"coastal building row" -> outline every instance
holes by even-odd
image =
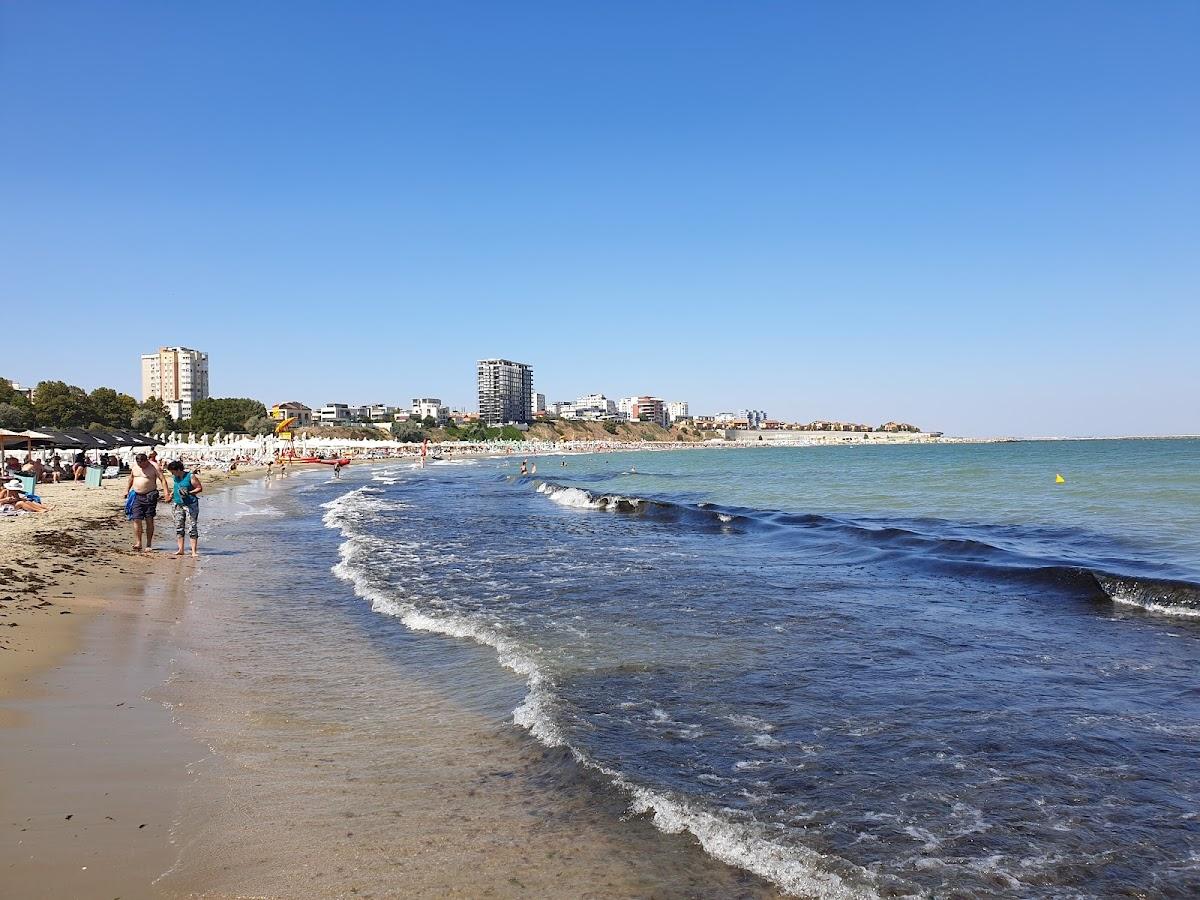
[[[343,426],[362,423],[386,424],[415,417],[422,419],[431,418],[441,425],[450,419],[450,409],[438,398],[422,398],[414,398],[409,407],[400,407],[383,404],[355,405],[340,403],[329,403],[315,410],[298,401],[289,401],[277,404],[271,408],[270,415],[277,421],[295,417],[295,427],[312,425]]]
[[[600,393],[592,393],[580,397],[573,401],[560,401],[552,404],[547,411],[562,419],[592,421],[645,421],[668,427],[675,423],[689,419],[688,403],[684,401],[665,402],[661,398],[649,396],[637,396],[613,400]]]

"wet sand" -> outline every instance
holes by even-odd
[[[167,571],[158,580],[133,575],[102,580],[83,602],[103,600],[103,608],[87,616],[74,639],[75,648],[59,663],[25,678],[21,693],[5,702],[14,715],[0,732],[0,829],[0,872],[10,897],[133,897],[154,895],[153,881],[174,862],[177,850],[172,833],[191,762],[206,753],[206,748],[173,726],[169,710],[145,697],[146,689],[166,677],[172,652],[169,637],[183,594],[184,573]]]
[[[77,563],[87,574],[29,595],[69,604],[72,616],[40,611],[42,667],[0,672],[6,716],[0,729],[0,878],[14,897],[407,897],[476,896],[633,897],[775,896],[760,880],[708,858],[688,835],[663,835],[644,819],[624,820],[624,800],[557,751],[546,751],[509,721],[523,688],[482,650],[387,623],[363,641],[353,618],[316,628],[303,609],[320,598],[321,585],[301,583],[280,592],[281,574],[270,569],[271,546],[243,547],[245,534],[209,529],[200,563],[118,553],[129,526],[97,529],[96,543]],[[264,494],[260,480],[245,480],[233,490],[208,493],[205,518]],[[277,494],[303,482],[303,475],[269,485]],[[116,567],[101,581],[92,576],[101,561]]]

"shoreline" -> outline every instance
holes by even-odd
[[[297,895],[341,898],[360,888],[377,896],[606,896],[673,896],[683,870],[689,897],[713,888],[726,896],[765,898],[778,895],[754,876],[702,854],[689,835],[664,835],[644,818],[629,819],[603,783],[510,723],[515,685],[490,673],[490,654],[441,636],[419,635],[354,601],[346,614],[391,636],[373,647],[355,648],[355,678],[371,667],[378,673],[372,691],[396,695],[375,714],[387,726],[347,747],[343,704],[322,710],[347,684],[315,657],[301,680],[325,685],[306,699],[296,696],[299,660],[318,652],[310,637],[289,652],[238,657],[246,645],[282,639],[259,620],[242,629],[239,590],[263,590],[274,579],[253,559],[203,531],[200,564],[120,549],[131,527],[104,528],[120,493],[92,494],[92,524],[69,572],[57,556],[44,561],[30,595],[57,605],[23,609],[31,636],[0,678],[0,809],[5,828],[0,875],[19,896],[224,897]],[[209,475],[205,516],[211,524],[243,498],[268,494],[286,506],[318,479],[295,472],[266,486],[261,479]],[[422,665],[395,672],[395,640],[455,671],[477,687],[466,705]],[[64,485],[62,506],[37,531],[79,519],[68,503],[75,486]],[[342,644],[322,626],[328,661],[340,657]],[[271,669],[267,662],[284,667],[250,689],[245,675]]]

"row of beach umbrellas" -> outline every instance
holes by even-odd
[[[159,438],[124,429],[110,429],[93,431],[75,428],[58,430],[44,429],[17,431],[0,429],[0,448],[23,447],[30,450],[51,448],[74,451],[99,449],[108,450],[131,447],[150,447],[163,443]]]

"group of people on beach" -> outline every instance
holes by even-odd
[[[59,483],[65,481],[78,481],[85,479],[88,463],[84,452],[77,453],[70,461],[64,462],[63,458],[57,453],[44,462],[35,458],[31,452],[26,454],[23,462],[14,456],[8,456],[5,460],[5,476],[32,475],[38,483]],[[116,457],[110,457],[106,455],[101,458],[101,467],[118,464]]]
[[[184,556],[185,536],[190,540],[191,557],[198,557],[198,538],[199,496],[203,491],[203,484],[195,471],[188,471],[180,460],[174,460],[161,467],[156,452],[135,454],[127,486],[127,513],[134,526],[134,551],[150,552],[152,548],[158,504],[166,497],[170,499],[177,541],[176,557]]]

